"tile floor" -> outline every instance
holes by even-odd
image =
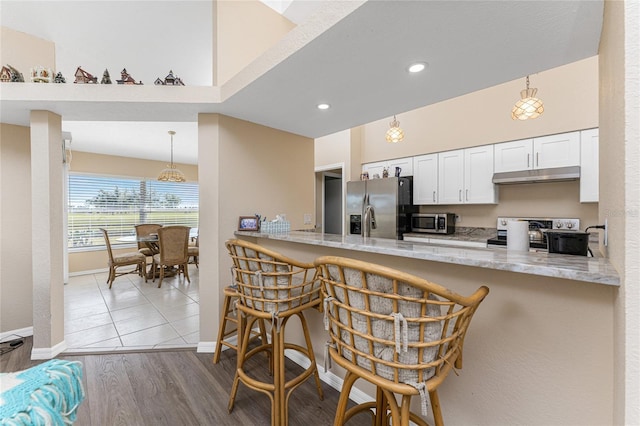
[[[116,278],[111,289],[106,285],[107,272],[69,277],[69,282],[65,287],[65,340],[68,348],[65,353],[128,350],[142,350],[158,348],[196,347],[199,340],[199,272],[195,265],[189,264],[190,284],[182,276],[165,278],[161,288],[157,288],[158,278],[154,284],[151,280],[145,283],[144,279],[133,273]]]

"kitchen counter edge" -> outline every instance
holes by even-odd
[[[620,286],[620,277],[608,259],[534,252],[516,253],[503,249],[456,247],[439,244],[435,245],[377,238],[365,238],[358,236],[344,236],[312,232],[294,231],[286,233],[268,233],[236,231],[235,236],[260,238],[379,254],[492,269],[602,284],[616,286]]]

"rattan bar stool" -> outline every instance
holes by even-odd
[[[233,349],[237,354],[238,345],[241,340],[238,330],[238,317],[239,313],[234,305],[238,299],[237,286],[228,286],[224,288],[224,297],[223,308],[213,361],[214,365],[219,362],[223,346]],[[252,337],[260,337],[264,343],[267,341],[266,332],[264,321],[259,321],[259,332],[251,330]],[[235,344],[232,337],[236,337]]]
[[[435,426],[444,425],[437,390],[452,369],[462,367],[462,351],[464,339],[473,315],[490,289],[482,285],[468,298],[421,278],[397,270],[374,264],[345,258],[327,256],[316,259],[315,263],[321,270],[322,291],[324,300],[325,328],[329,331],[330,341],[328,349],[331,359],[347,371],[344,380],[333,426],[342,425],[356,414],[365,411],[372,412],[374,425],[397,425],[408,426],[410,420],[421,426],[428,425],[424,419],[410,410],[411,396],[420,396],[423,417],[428,415],[428,407],[431,405]],[[376,386],[376,401],[358,405],[346,411],[350,391],[356,381],[361,378]],[[400,397],[401,403],[397,402],[396,395]]]
[[[317,268],[312,264],[299,262],[250,242],[235,239],[225,242],[234,267],[239,301],[237,307],[243,314],[238,317],[242,340],[238,347],[237,369],[230,395],[229,411],[232,412],[240,381],[250,388],[269,395],[271,403],[271,426],[283,426],[288,424],[288,403],[291,393],[309,377],[314,376],[319,396],[323,400],[323,392],[317,368],[311,340],[303,311],[307,309],[320,307],[320,283],[317,278]],[[245,363],[254,356],[263,352],[272,353],[273,373],[272,382],[263,382],[249,376],[244,369]],[[293,350],[309,359],[310,365],[298,376],[289,380],[285,380],[285,350]],[[307,347],[285,341],[285,327],[293,316],[299,318]],[[260,319],[270,323],[270,342],[263,340],[259,346],[249,348],[250,331]]]

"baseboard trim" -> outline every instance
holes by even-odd
[[[199,341],[197,347],[197,353],[213,353],[215,352],[216,342],[214,341]]]
[[[65,351],[67,348],[66,342],[63,339],[63,341],[54,346],[50,348],[32,348],[31,355],[31,360],[40,360],[51,359],[55,357],[59,354]]]
[[[12,330],[0,333],[0,341],[3,342],[6,340],[12,340],[16,338],[20,338],[34,335],[33,334],[33,326]]]

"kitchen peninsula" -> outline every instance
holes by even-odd
[[[287,233],[266,233],[237,231],[236,235],[296,243],[368,253],[372,253],[445,263],[500,270],[548,277],[561,278],[578,281],[617,286],[621,283],[617,273],[607,258],[551,254],[544,252],[514,252],[501,248],[489,248],[461,247],[456,244],[457,240],[452,241],[452,245],[420,243],[378,238],[365,238],[358,236],[346,236],[300,231],[294,231]]]
[[[322,255],[341,256],[376,263],[419,276],[463,295],[470,294],[481,285],[489,286],[490,292],[475,316],[465,343],[463,368],[442,391],[440,397],[445,415],[457,424],[526,424],[528,419],[536,418],[536,424],[610,424],[609,411],[613,378],[606,369],[594,369],[592,365],[604,365],[613,361],[613,353],[610,345],[593,342],[606,342],[613,326],[612,305],[620,285],[620,277],[607,258],[551,254],[540,252],[513,253],[504,248],[473,247],[337,235],[312,232],[294,231],[286,233],[235,232],[236,237],[250,240],[270,249],[302,261],[311,261]],[[322,363],[326,336],[320,312],[308,312],[307,317],[318,362]],[[489,408],[492,402],[501,398],[509,399],[509,409],[495,410]],[[375,390],[357,382],[358,388],[369,395],[375,395]],[[540,411],[539,407],[557,403],[558,409]],[[605,407],[596,411],[581,407]],[[474,242],[487,236],[481,232]],[[340,370],[330,372],[340,377]],[[332,383],[336,379],[331,377],[326,381]]]

